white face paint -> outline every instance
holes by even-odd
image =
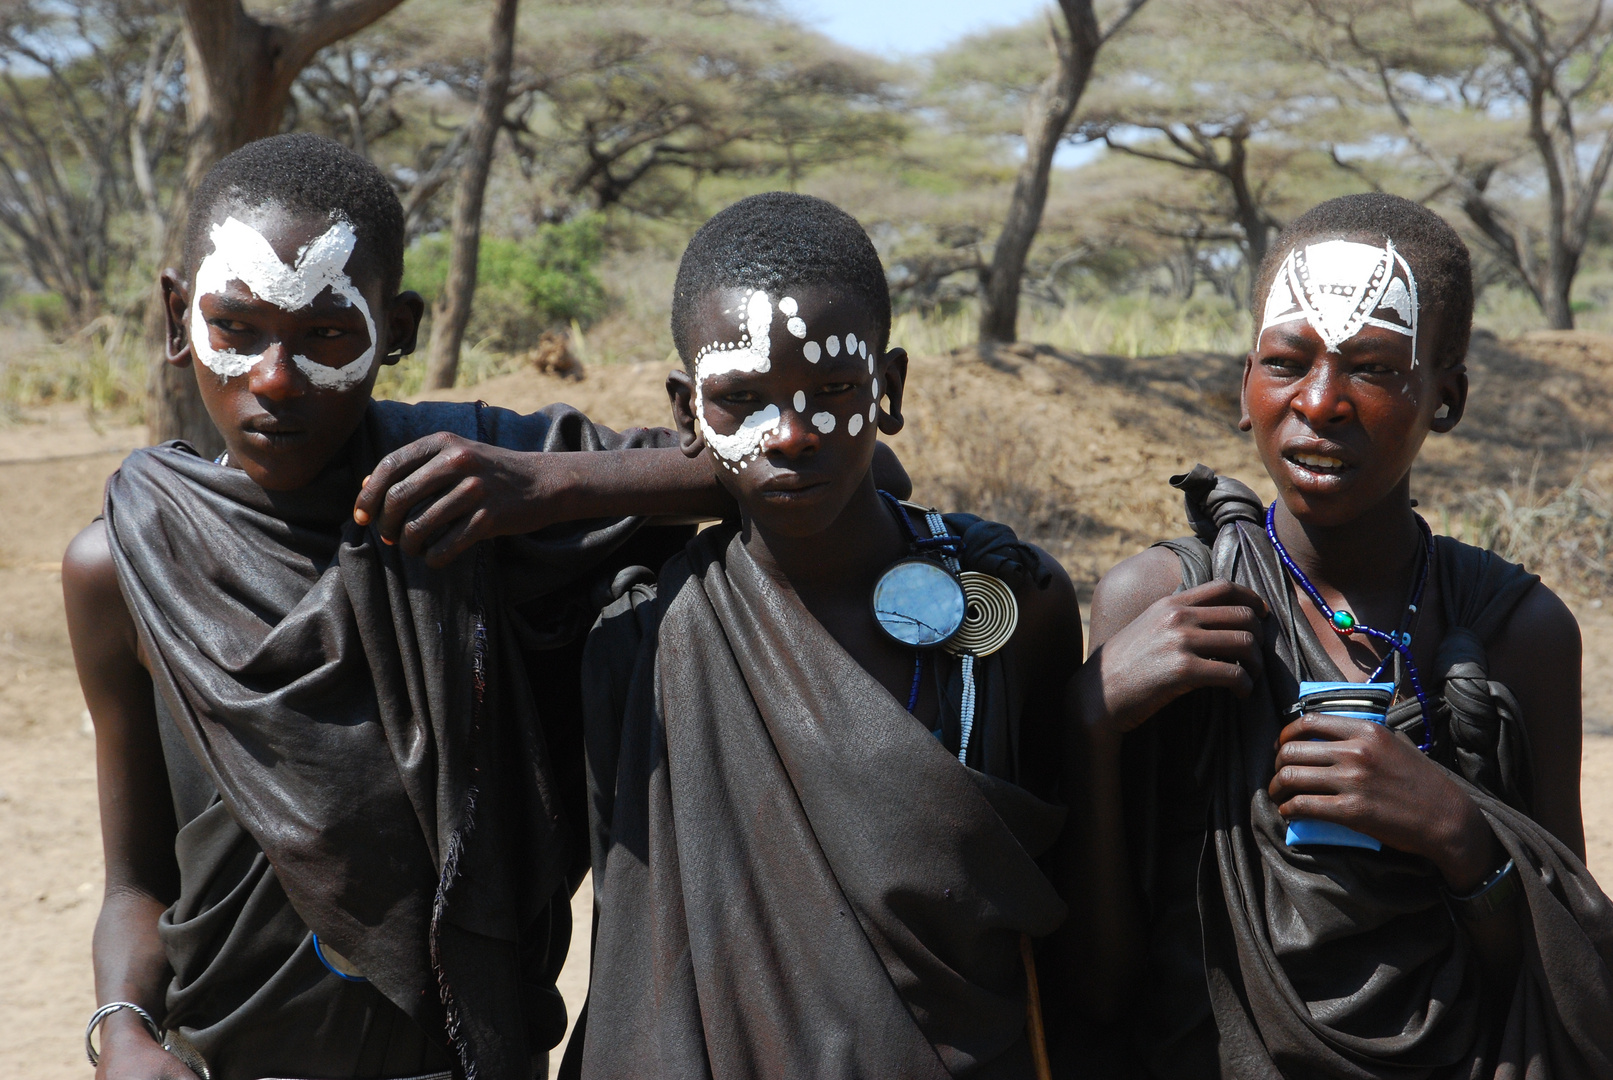
[[[200,310],[200,297],[225,293],[231,281],[240,281],[258,298],[293,313],[307,307],[328,287],[342,303],[356,307],[365,321],[370,344],[358,358],[337,369],[298,355],[291,359],[315,387],[340,391],[361,384],[371,371],[376,353],[376,328],[365,299],[344,271],[356,245],[356,235],[350,223],[340,220],[298,252],[294,267],[285,264],[260,232],[231,216],[210,230],[214,250],[203,259],[196,272],[190,322],[193,353],[198,361],[224,379],[244,375],[264,359],[265,354],[243,356],[232,350],[217,350],[212,347],[207,323]]]
[[[803,412],[806,404],[806,400],[804,392],[800,391],[796,391],[793,400],[794,407],[796,412]]]
[[[803,356],[810,362],[815,364],[820,361],[822,354],[821,348],[817,342],[813,341],[807,341],[803,347]]]
[[[840,344],[839,339],[835,336],[831,335],[826,339],[825,346],[827,352],[830,357],[838,356],[840,352]]]
[[[766,373],[770,370],[771,330],[774,306],[766,292],[756,290],[746,293],[741,306],[741,337],[735,344],[714,343],[701,349],[695,361],[696,412],[708,444],[716,455],[734,472],[759,455],[764,438],[779,427],[782,415],[776,405],[770,405],[746,416],[736,432],[726,435],[714,431],[705,414],[703,393],[705,381],[715,376],[738,372]]]
[[[853,332],[845,334],[845,347],[848,355],[856,353],[858,348],[858,340]]]
[[[811,422],[818,431],[823,434],[828,434],[834,431],[836,424],[836,419],[832,413],[821,411],[812,415]]]
[[[1418,310],[1417,286],[1411,268],[1389,241],[1382,248],[1346,240],[1330,240],[1291,250],[1275,276],[1265,304],[1261,333],[1271,327],[1296,321],[1308,321],[1332,353],[1366,326],[1381,327],[1412,338],[1412,365],[1415,369]]]
[[[863,426],[863,419],[861,414],[857,413],[852,415],[849,419],[847,427],[848,434],[854,437],[859,434]]]

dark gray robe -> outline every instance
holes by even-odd
[[[1020,935],[1046,936],[1063,920],[1064,906],[1034,861],[1056,839],[1064,813],[1004,777],[965,766],[848,654],[798,601],[760,571],[731,524],[702,533],[661,574],[660,589],[641,587],[607,610],[590,639],[584,670],[598,929],[580,1074],[588,1078],[831,1079],[861,1077],[1029,1076]],[[1013,702],[997,655],[982,662],[982,702],[971,751],[1011,771]],[[943,686],[955,682],[955,664],[944,664]]]
[[[1537,578],[1485,551],[1439,536],[1435,554],[1447,635],[1424,688],[1439,702],[1433,755],[1469,791],[1517,867],[1524,889],[1524,958],[1514,986],[1485,986],[1476,958],[1443,899],[1440,874],[1428,861],[1396,851],[1286,847],[1284,822],[1266,793],[1274,766],[1273,746],[1301,681],[1342,678],[1316,638],[1263,528],[1263,509],[1249,489],[1201,467],[1179,479],[1199,536],[1168,544],[1182,559],[1185,589],[1214,578],[1238,581],[1263,595],[1272,612],[1263,680],[1246,703],[1214,690],[1191,694],[1127,738],[1126,778],[1133,853],[1150,920],[1148,969],[1131,1024],[1135,1050],[1148,1074],[1162,1078],[1227,1076],[1240,1078],[1613,1077],[1613,909],[1581,862],[1528,814],[1528,742],[1517,703],[1505,687],[1486,679],[1484,649]],[[1416,737],[1421,731],[1415,699],[1396,705],[1387,722]]]
[[[576,672],[544,666],[599,610],[585,579],[635,531],[637,520],[583,522],[489,543],[440,572],[384,544],[350,518],[359,481],[383,454],[428,433],[447,431],[514,449],[559,451],[667,444],[670,432],[609,433],[563,405],[526,417],[486,406],[374,402],[348,448],[308,488],[273,493],[175,443],[136,452],[109,481],[104,516],[121,587],[150,663],[178,817],[181,894],[159,927],[174,973],[165,1021],[195,1042],[220,1080],[276,1076],[366,1077],[410,1075],[452,1065],[482,1080],[531,1077],[564,1032],[565,1008],[553,984],[569,941],[569,893],[584,868]],[[313,952],[310,928],[371,980],[347,983],[326,971]]]

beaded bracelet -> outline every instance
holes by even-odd
[[[164,1035],[149,1013],[136,1003],[121,1001],[106,1004],[97,1009],[92,1015],[85,1029],[84,1044],[89,1063],[98,1067],[100,1056],[93,1044],[92,1037],[97,1029],[111,1013],[123,1010],[130,1010],[140,1018],[156,1042],[162,1044]]]
[[[1503,911],[1513,903],[1523,892],[1514,861],[1509,858],[1505,865],[1489,877],[1474,891],[1465,895],[1457,895],[1446,890],[1447,902],[1454,914],[1468,921],[1480,921]]]

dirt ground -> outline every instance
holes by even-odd
[[[0,837],[0,1010],[11,1034],[0,1045],[0,1075],[40,1080],[89,1076],[79,1033],[94,1004],[88,949],[102,885],[92,735],[74,673],[61,611],[59,559],[68,539],[98,512],[103,482],[144,431],[94,423],[80,409],[33,410],[0,431]],[[1238,360],[1221,356],[1190,355],[1140,360],[1065,355],[1026,348],[985,363],[966,355],[914,361],[907,431],[891,441],[915,477],[917,498],[1007,519],[1059,555],[1077,579],[1090,584],[1108,566],[1152,540],[1185,532],[1180,504],[1164,479],[1202,460],[1270,492],[1247,440],[1235,431]],[[1613,457],[1587,448],[1607,446],[1613,421],[1613,340],[1586,334],[1541,334],[1513,343],[1480,338],[1472,354],[1473,404],[1458,433],[1430,441],[1417,474],[1417,495],[1437,528],[1451,528],[1448,509],[1469,493],[1511,484],[1533,472],[1543,486],[1561,485],[1580,472],[1613,491]],[[1585,637],[1585,728],[1583,799],[1591,869],[1613,875],[1613,613],[1597,595],[1572,595]],[[577,382],[524,372],[481,384],[473,392],[488,402],[524,410],[565,400],[611,426],[665,423],[664,364],[599,367]],[[575,954],[564,979],[569,1002],[580,1001],[586,967]],[[577,898],[580,926],[588,923],[586,891]]]

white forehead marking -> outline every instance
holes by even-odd
[[[821,357],[821,349],[818,343],[814,341],[807,341],[803,347],[803,355],[810,363],[818,363]]]
[[[696,412],[708,443],[719,457],[742,468],[761,453],[762,440],[779,426],[782,414],[776,405],[769,405],[746,416],[736,432],[726,435],[713,431],[704,413],[703,385],[707,379],[718,375],[739,372],[767,373],[770,369],[771,331],[773,306],[767,292],[755,290],[747,293],[741,307],[741,339],[733,344],[713,343],[697,353],[695,364]]]
[[[804,411],[806,403],[805,394],[801,391],[796,391],[793,400],[794,407],[797,412]]]
[[[849,418],[847,427],[848,433],[852,436],[858,435],[864,424],[861,413],[856,413]]]
[[[805,323],[799,316],[793,316],[787,319],[786,327],[787,331],[794,337],[798,339],[805,339],[807,332],[807,328]]]
[[[215,350],[211,344],[208,325],[199,308],[201,296],[225,293],[231,281],[240,281],[257,297],[290,312],[304,309],[328,288],[342,301],[357,308],[366,323],[370,345],[357,359],[337,369],[298,355],[291,359],[314,386],[341,391],[359,384],[369,375],[376,352],[376,328],[364,298],[344,270],[356,244],[356,235],[350,223],[340,220],[298,252],[295,266],[285,265],[262,234],[232,216],[209,230],[213,249],[197,268],[191,312],[191,340],[195,358],[223,379],[243,375],[264,359],[264,354],[243,356],[232,350]]]
[[[1412,270],[1390,241],[1381,247],[1346,240],[1331,240],[1291,249],[1275,276],[1264,307],[1261,330],[1295,321],[1308,321],[1332,353],[1366,326],[1383,327],[1412,339],[1413,367],[1417,366],[1416,341],[1418,312],[1417,285]]]
[[[797,300],[790,296],[785,296],[779,301],[778,308],[781,313],[787,317],[792,317],[797,315],[799,310]]]
[[[826,339],[825,346],[829,356],[832,357],[838,356],[840,351],[840,341],[836,336],[831,335]]]
[[[824,434],[832,433],[836,425],[836,419],[834,415],[825,411],[821,411],[812,415],[811,422],[818,431]]]

